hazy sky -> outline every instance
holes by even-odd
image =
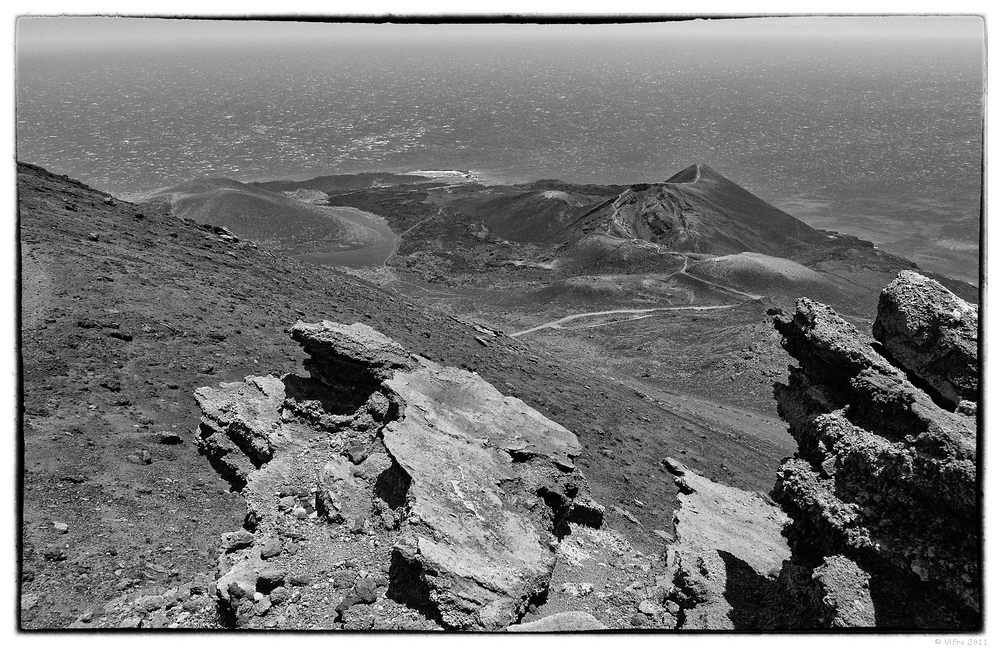
[[[826,16],[697,20],[648,24],[618,25],[613,24],[591,25],[558,24],[554,25],[423,25],[415,24],[397,25],[333,24],[313,22],[299,22],[61,16],[57,17],[22,17],[16,23],[17,45],[24,51],[82,49],[94,47],[127,47],[192,46],[200,44],[237,44],[334,39],[339,41],[385,39],[423,40],[480,38],[493,39],[598,38],[619,35],[635,37],[738,37],[762,39],[845,39],[906,40],[983,39],[984,19],[973,16]]]

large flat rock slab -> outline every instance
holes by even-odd
[[[792,555],[781,531],[790,520],[781,508],[762,495],[714,482],[673,459],[664,460],[678,487],[680,506],[674,514],[676,542],[669,547],[675,570],[674,582],[686,599],[682,629],[737,629],[746,614],[735,610],[736,602],[734,585],[750,576],[758,588],[778,592],[781,586],[775,582],[784,564]]]
[[[553,519],[560,517],[539,495],[551,495],[558,510],[567,508],[583,487],[571,459],[581,450],[574,434],[513,398],[505,397],[477,375],[424,361],[419,371],[398,373],[384,384],[405,404],[401,418],[385,427],[382,438],[388,452],[410,478],[406,533],[396,548],[407,561],[418,566],[445,621],[457,627],[503,628],[517,621],[533,599],[545,591],[555,563]]]

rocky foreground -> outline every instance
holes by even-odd
[[[505,398],[477,375],[409,355],[395,342],[364,325],[323,324],[298,324],[290,331],[310,355],[311,378],[250,377],[244,383],[199,390],[197,397],[203,410],[202,442],[211,458],[240,486],[249,506],[247,527],[230,538],[251,541],[245,549],[231,543],[216,584],[221,604],[243,626],[272,604],[274,591],[294,567],[279,558],[282,538],[306,546],[321,563],[336,556],[371,565],[333,609],[348,623],[367,616],[382,587],[451,628],[498,629],[515,623],[546,590],[555,562],[554,547],[571,522],[600,526],[604,512],[587,497],[586,483],[571,461],[581,451],[576,436],[514,398]],[[290,521],[313,518],[320,522],[290,536]]]
[[[670,458],[662,461],[683,496],[675,521],[676,535],[654,530],[663,543],[656,554],[642,553],[606,523],[605,508],[589,496],[588,483],[574,462],[581,450],[576,435],[515,398],[503,395],[476,373],[431,362],[364,324],[323,323],[297,323],[289,332],[305,351],[308,375],[256,376],[195,391],[203,414],[197,442],[211,464],[247,502],[244,527],[223,535],[216,578],[207,587],[226,626],[240,628],[563,631],[608,629],[715,629],[796,627],[795,608],[752,607],[753,600],[775,591],[776,578],[789,552],[780,531],[788,518],[767,497],[716,483]],[[117,603],[98,623],[109,628],[131,623],[184,627],[176,591]]]
[[[793,556],[786,572],[791,585],[814,600],[820,623],[837,627],[884,626],[907,628],[949,628],[973,626],[980,616],[980,519],[977,495],[978,308],[954,296],[941,285],[914,272],[904,271],[882,292],[872,340],[841,319],[830,308],[806,299],[799,300],[794,314],[774,319],[786,350],[799,361],[785,385],[775,387],[780,411],[798,445],[798,454],[781,466],[773,495],[794,521],[785,531]]]
[[[574,461],[582,449],[575,435],[516,398],[504,396],[476,373],[430,362],[365,324],[298,323],[288,330],[306,353],[308,375],[256,376],[195,391],[202,414],[197,443],[213,466],[247,502],[244,527],[223,535],[216,577],[206,588],[226,626],[241,628],[564,631],[615,629],[754,630],[846,628],[973,629],[978,625],[979,587],[975,401],[948,402],[948,383],[965,385],[962,395],[975,398],[975,376],[928,360],[945,358],[944,345],[976,357],[977,310],[916,273],[904,272],[883,293],[875,332],[907,355],[890,356],[890,344],[867,338],[825,306],[803,298],[793,315],[774,318],[785,348],[800,362],[774,391],[800,451],[780,467],[771,497],[716,483],[671,457],[661,461],[680,493],[673,534],[659,530],[661,553],[643,554],[606,523],[605,508],[589,497],[587,481]],[[152,619],[178,627],[176,594],[164,593],[151,606],[148,598],[122,602],[102,626]],[[942,341],[921,352],[919,342]]]

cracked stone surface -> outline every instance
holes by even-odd
[[[382,576],[383,584],[360,599],[356,582],[336,584],[326,598],[332,624],[353,628],[420,620],[449,628],[499,630],[518,623],[533,603],[548,591],[560,538],[571,532],[571,522],[600,526],[604,510],[587,496],[586,482],[572,461],[581,450],[575,435],[515,398],[505,396],[473,372],[445,367],[406,353],[399,345],[369,327],[326,322],[295,325],[290,332],[311,356],[305,364],[312,377],[247,377],[244,382],[199,389],[195,394],[203,413],[199,440],[202,450],[247,500],[246,532],[252,539],[223,549],[214,591],[224,615],[236,626],[257,627],[274,605],[271,593],[300,568],[294,558],[306,555],[334,571],[349,562],[366,575]],[[389,607],[397,615],[374,617],[364,607]]]

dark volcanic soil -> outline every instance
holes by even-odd
[[[677,490],[658,461],[697,449],[700,471],[734,486],[767,491],[773,483],[773,470],[791,448],[791,440],[745,439],[672,406],[652,392],[618,381],[586,363],[504,336],[486,336],[471,323],[412,302],[334,270],[289,259],[199,225],[113,199],[86,186],[29,165],[18,166],[21,261],[22,458],[21,626],[29,629],[66,627],[82,616],[100,618],[104,604],[121,593],[179,585],[192,587],[189,624],[216,626],[214,602],[201,593],[214,570],[221,532],[237,529],[244,517],[242,502],[196,451],[192,436],[200,418],[192,394],[197,387],[242,379],[243,375],[292,372],[301,368],[302,355],[285,330],[297,320],[365,322],[432,360],[477,371],[503,393],[515,395],[577,434],[585,450],[578,464],[589,479],[595,499],[608,506],[608,520],[642,550],[663,546],[651,529],[670,530]]]

